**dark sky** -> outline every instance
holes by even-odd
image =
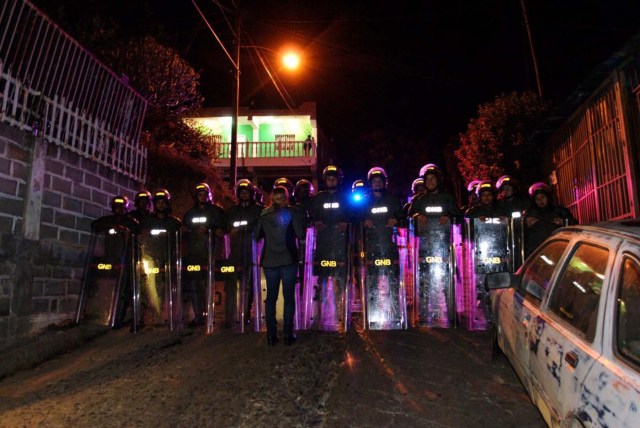
[[[537,90],[520,0],[376,1],[326,1],[322,0],[262,1],[243,0],[239,3],[243,10],[243,32],[254,41],[242,41],[277,49],[285,43],[296,44],[305,51],[305,68],[298,76],[282,75],[282,81],[296,103],[308,100],[317,102],[319,124],[328,136],[343,144],[360,133],[380,128],[442,144],[463,129],[479,103],[489,101],[502,92]],[[640,29],[640,1],[539,0],[527,2],[530,24],[538,59],[544,96],[557,103],[562,101],[593,68],[609,56]],[[228,106],[231,98],[231,79],[229,62],[190,1],[153,1],[153,7],[181,52],[202,75],[202,90],[208,106]],[[250,52],[242,52],[241,104],[262,107],[282,106],[282,102],[263,72],[253,61]],[[230,48],[232,40],[225,16],[215,2],[198,0],[213,26]],[[228,0],[219,0],[230,23],[234,20],[233,3]]]
[[[229,49],[233,40],[228,24],[234,21],[236,4],[242,9],[243,44],[255,44],[277,50],[286,43],[295,44],[304,51],[304,69],[296,75],[281,75],[282,82],[297,105],[307,100],[317,102],[319,127],[340,147],[348,149],[350,139],[379,128],[414,139],[425,139],[435,152],[464,129],[480,103],[490,101],[498,94],[512,91],[537,90],[520,0],[396,0],[196,0]],[[640,29],[640,0],[587,1],[583,0],[526,0],[534,43],[537,53],[544,96],[557,104],[563,100],[594,67],[609,57]],[[83,0],[119,17],[127,31],[137,32],[152,31],[163,41],[174,46],[201,74],[201,90],[206,99],[205,106],[230,106],[232,94],[231,65],[190,0],[113,0],[102,2]],[[248,49],[242,52],[241,105],[259,108],[281,107],[285,105]],[[35,0],[36,4],[51,3],[56,7],[79,0]],[[68,7],[67,13],[83,14],[81,7]]]

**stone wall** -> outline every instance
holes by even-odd
[[[50,325],[71,322],[74,318],[82,277],[91,221],[110,212],[109,203],[111,197],[118,194],[131,196],[142,184],[87,158],[6,125],[0,124],[0,347],[10,344],[17,339],[40,331]]]

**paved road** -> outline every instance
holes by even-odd
[[[65,426],[95,427],[112,426],[173,427],[177,426],[246,427],[532,427],[544,427],[544,423],[506,360],[490,361],[486,333],[457,330],[420,329],[407,331],[352,331],[345,335],[303,331],[294,347],[267,347],[264,335],[252,333],[242,335],[224,331],[206,337],[201,329],[170,333],[160,330],[146,330],[134,335],[124,330],[108,332],[82,347],[30,370],[17,373],[0,381],[0,427]]]

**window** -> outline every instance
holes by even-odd
[[[600,297],[609,254],[607,249],[587,244],[580,244],[566,265],[553,291],[549,304],[550,310],[581,333],[589,342],[593,341],[595,330]]]
[[[617,349],[619,353],[637,365],[640,365],[640,264],[637,259],[626,256],[623,265],[620,285],[618,289],[616,322],[617,326]]]
[[[526,296],[536,300],[539,304],[549,283],[551,277],[558,264],[560,258],[568,245],[568,241],[552,241],[544,246],[533,256],[531,260],[525,267],[523,271],[523,277],[519,288]]]

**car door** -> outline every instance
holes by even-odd
[[[621,248],[614,267],[606,300],[602,339],[602,354],[589,372],[583,384],[576,416],[584,426],[638,427],[640,395],[640,246],[626,242]]]
[[[594,341],[597,327],[602,288],[608,273],[606,268],[615,255],[615,249],[608,244],[597,244],[591,241],[581,241],[574,246],[555,278],[554,282],[541,306],[542,310],[532,321],[530,329],[530,364],[533,399],[548,424],[555,425],[576,410],[582,383],[601,351],[599,341]]]
[[[528,391],[530,391],[529,370],[530,347],[529,334],[531,320],[537,316],[542,299],[556,269],[570,242],[566,239],[554,239],[545,243],[530,257],[520,271],[521,278],[516,287],[506,290],[499,300],[499,314],[500,320],[498,324],[499,334],[505,342],[503,347],[513,366]]]

